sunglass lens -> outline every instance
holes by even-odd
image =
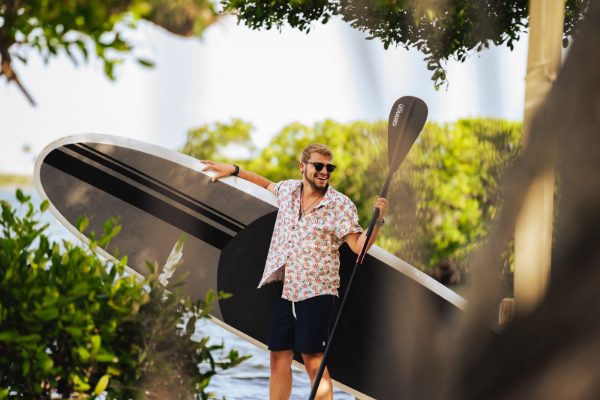
[[[328,164],[326,165],[322,163],[317,163],[307,162],[313,165],[316,171],[321,171],[325,165],[326,167],[327,172],[333,172],[336,168],[336,166],[332,164]]]

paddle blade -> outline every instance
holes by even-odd
[[[427,118],[428,112],[428,108],[424,101],[416,97],[410,96],[403,96],[394,103],[389,116],[388,127],[388,157],[390,173],[395,172],[399,167],[403,161],[422,130]]]

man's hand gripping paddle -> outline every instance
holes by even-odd
[[[422,130],[427,119],[428,109],[424,101],[418,98],[406,95],[395,102],[390,112],[388,124],[388,152],[389,170],[379,197],[387,198],[393,176],[403,161]],[[344,307],[358,269],[362,262],[376,222],[381,211],[376,207],[369,225],[364,243],[358,257],[352,274],[346,290],[346,294],[342,302],[322,360],[310,394],[309,400],[314,400],[330,353]]]

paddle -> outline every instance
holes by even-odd
[[[379,197],[387,198],[392,178],[411,148],[421,131],[426,121],[428,112],[427,106],[421,99],[406,95],[395,102],[390,113],[388,123],[388,154],[389,170]],[[336,319],[315,380],[308,400],[314,400],[323,374],[344,308],[357,272],[364,258],[367,246],[380,213],[379,209],[375,208],[363,245],[359,254]]]

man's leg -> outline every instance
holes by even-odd
[[[291,350],[286,350],[282,351],[271,351],[270,356],[271,375],[270,380],[270,400],[289,400],[292,389],[292,373],[291,368],[294,352]]]
[[[314,385],[314,381],[318,372],[324,353],[312,353],[310,354],[302,353],[302,355],[306,369],[310,379],[311,387]],[[333,400],[333,385],[327,368],[325,368],[315,399],[316,400]]]

